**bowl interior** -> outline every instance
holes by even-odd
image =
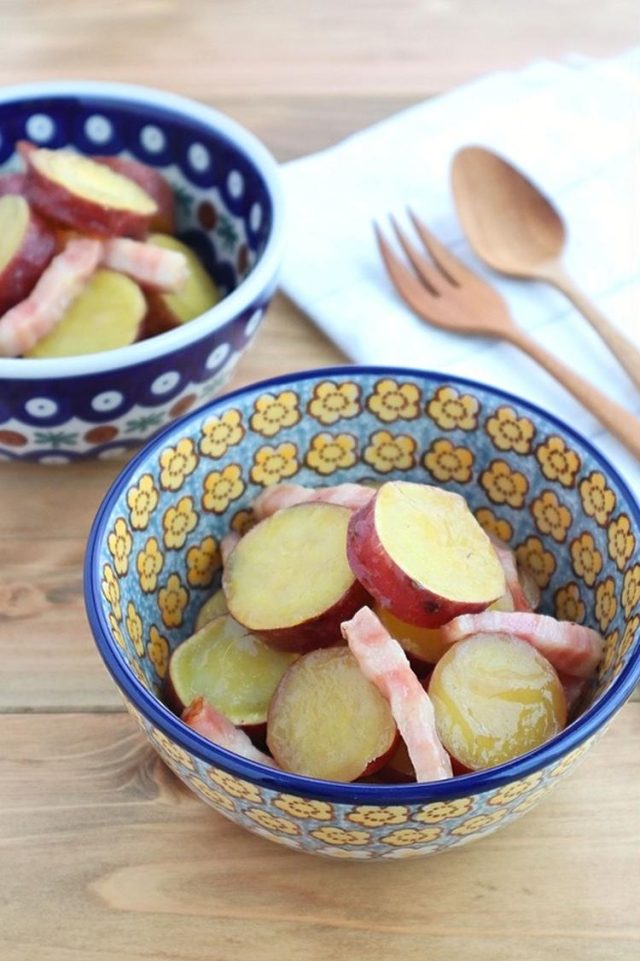
[[[314,486],[349,481],[398,478],[441,485],[464,495],[481,524],[509,543],[521,563],[530,567],[542,592],[542,611],[596,627],[606,638],[605,654],[588,698],[589,709],[571,728],[594,716],[611,691],[638,679],[640,632],[640,564],[636,561],[640,532],[638,509],[621,481],[592,448],[541,411],[503,393],[474,383],[413,371],[345,368],[282,378],[223,397],[165,431],[125,468],[104,503],[93,530],[88,559],[89,608],[99,647],[113,674],[127,677],[127,697],[140,703],[141,686],[159,694],[171,650],[192,632],[198,609],[220,582],[219,542],[229,530],[243,531],[250,520],[249,502],[266,486],[286,480]]]
[[[177,234],[195,250],[216,282],[222,295],[230,294],[252,270],[265,248],[274,216],[272,198],[264,179],[252,159],[223,129],[217,130],[210,123],[145,98],[133,88],[128,95],[89,93],[38,95],[7,99],[0,103],[0,174],[22,168],[14,147],[17,141],[26,139],[39,146],[54,149],[64,147],[86,154],[119,155],[139,160],[159,170],[175,190],[177,208]]]

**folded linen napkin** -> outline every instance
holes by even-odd
[[[389,211],[401,216],[409,204],[448,247],[504,293],[517,323],[556,354],[630,410],[640,414],[640,393],[590,326],[561,294],[541,284],[506,279],[483,268],[470,251],[457,221],[449,184],[450,161],[457,148],[467,144],[485,145],[503,154],[531,177],[556,203],[570,228],[565,262],[572,277],[631,341],[640,347],[640,48],[616,58],[596,62],[574,58],[566,63],[538,62],[518,72],[498,73],[406,110],[322,152],[286,164],[283,171],[290,237],[282,278],[283,291],[320,326],[354,362],[418,366],[482,380],[528,398],[571,423],[606,454],[640,495],[640,465],[588,412],[534,362],[511,346],[488,339],[453,335],[422,324],[400,300],[383,270],[373,235],[372,219],[384,221]]]

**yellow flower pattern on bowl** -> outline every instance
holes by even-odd
[[[593,694],[594,707],[627,672],[640,644],[640,527],[627,493],[603,461],[570,432],[527,405],[487,388],[408,371],[345,370],[300,374],[222,398],[170,427],[124,475],[102,516],[93,570],[93,629],[134,719],[173,772],[213,810],[259,835],[300,850],[342,859],[394,859],[428,855],[482,837],[531,809],[580,759],[602,731],[601,724],[563,748],[561,735],[546,763],[523,764],[483,788],[468,789],[469,776],[439,786],[361,784],[349,796],[350,786],[288,778],[283,785],[265,769],[250,771],[222,751],[213,758],[158,701],[171,650],[192,632],[197,610],[220,582],[220,540],[229,530],[246,531],[254,522],[249,503],[266,486],[292,480],[311,485],[397,477],[445,486],[464,494],[482,526],[511,544],[519,563],[528,566],[543,593],[543,609],[606,631],[605,652]]]

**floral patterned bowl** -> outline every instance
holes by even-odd
[[[55,82],[0,89],[0,174],[17,168],[16,141],[25,138],[45,147],[72,147],[80,152],[130,156],[159,169],[177,193],[177,234],[196,250],[224,296],[214,308],[180,328],[128,347],[98,354],[51,360],[0,358],[0,459],[23,459],[48,463],[66,463],[78,459],[119,456],[146,439],[163,425],[218,393],[253,337],[273,293],[282,250],[282,203],[276,164],[263,146],[248,132],[216,111],[172,94],[122,84]]]
[[[486,835],[532,808],[593,744],[640,678],[640,509],[614,469],[573,430],[534,406],[488,386],[416,370],[347,367],[291,375],[245,388],[213,402],[165,430],[125,467],[103,502],[92,529],[86,557],[85,592],[88,613],[98,648],[128,707],[152,745],[189,788],[221,814],[260,835],[296,849],[340,858],[391,859],[431,854]],[[526,756],[492,769],[436,783],[394,785],[333,783],[274,771],[220,749],[185,726],[158,698],[171,650],[192,632],[197,609],[220,581],[219,539],[230,529],[242,531],[250,517],[249,502],[265,487],[291,478],[310,486],[366,478],[403,478],[439,484],[465,495],[480,522],[508,542],[531,569],[542,591],[544,610],[598,628],[606,638],[606,648],[587,710],[560,735]]]

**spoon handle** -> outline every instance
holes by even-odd
[[[543,367],[591,412],[636,458],[640,461],[640,420],[558,359],[527,334],[515,327],[506,334],[507,339],[525,352]]]
[[[636,386],[640,388],[640,351],[624,335],[619,332],[596,306],[574,283],[564,270],[559,267],[550,271],[545,278],[565,294],[578,311],[583,315],[604,341],[626,371],[630,378]]]

